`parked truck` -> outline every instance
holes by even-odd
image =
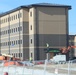
[[[66,55],[57,55],[55,56],[50,60],[55,63],[59,63],[60,62],[61,63],[66,62]]]

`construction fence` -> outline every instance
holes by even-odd
[[[7,61],[10,63],[7,63],[9,65],[4,65],[5,63],[6,62],[0,61],[0,75],[4,75],[5,71],[6,73],[7,71],[8,75],[76,75],[76,60],[72,60],[65,62],[53,62],[50,60],[42,60],[38,61],[31,61],[33,62],[27,61],[13,61],[15,62],[11,61]],[[13,62],[13,66],[11,63],[11,62]]]

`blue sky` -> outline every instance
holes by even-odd
[[[76,0],[0,0],[0,13],[5,12],[7,11],[15,8],[22,5],[27,5],[35,3],[45,3],[43,2],[48,3],[61,4],[67,5],[71,5],[72,7],[71,11],[70,9],[69,12],[69,34],[74,34],[75,36],[76,32],[76,20],[75,22],[76,18],[75,20],[76,16],[75,13],[76,15],[76,7],[75,9],[76,5]]]

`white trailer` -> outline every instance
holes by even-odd
[[[66,55],[58,55],[54,56],[51,60],[51,61],[56,63],[61,62],[66,62]]]

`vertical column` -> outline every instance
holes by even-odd
[[[8,33],[9,39],[9,49],[8,54],[10,54],[10,13],[8,16],[8,31],[9,35]]]
[[[21,46],[20,41],[21,37],[20,32],[20,9],[19,11],[18,17],[19,19],[19,58],[21,58]]]

